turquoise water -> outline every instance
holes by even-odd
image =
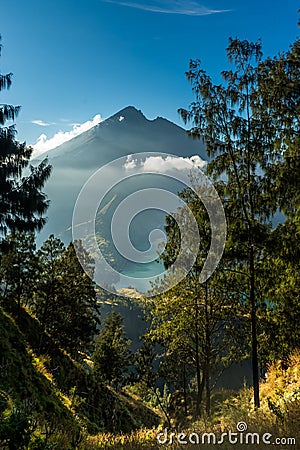
[[[162,262],[152,261],[154,262],[143,264],[137,264],[131,263],[130,267],[125,271],[121,272],[125,275],[134,278],[130,284],[122,283],[120,282],[115,284],[116,289],[132,287],[142,293],[148,291],[151,287],[150,283],[147,278],[155,276],[159,276],[165,270]]]

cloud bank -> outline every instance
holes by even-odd
[[[123,167],[127,171],[132,170],[140,166],[140,169],[144,172],[153,172],[164,173],[175,170],[191,170],[191,162],[194,167],[202,168],[207,164],[197,154],[189,158],[167,156],[165,159],[161,156],[151,156],[146,158],[145,161],[139,162],[134,159],[134,155],[129,155],[126,162]]]
[[[32,145],[34,150],[32,156],[34,158],[68,141],[99,124],[102,120],[100,114],[96,114],[93,119],[86,122],[82,124],[73,124],[71,130],[66,132],[60,131],[50,138],[44,133],[40,135],[35,144]],[[38,125],[46,126],[39,123]]]
[[[208,8],[201,4],[195,1],[189,0],[185,1],[171,0],[149,0],[145,2],[141,3],[137,3],[128,1],[112,0],[102,0],[108,3],[113,3],[119,5],[156,13],[175,14],[181,15],[196,16],[201,16],[224,12],[230,11],[228,10],[216,10]]]

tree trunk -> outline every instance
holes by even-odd
[[[210,391],[210,367],[209,358],[206,363],[205,377],[206,395],[206,413],[209,417],[210,413],[211,406]]]
[[[251,245],[250,252],[250,293],[251,315],[251,325],[252,347],[252,374],[253,378],[254,400],[254,405],[255,409],[260,408],[259,387],[259,370],[258,361],[257,338],[256,310],[255,293],[255,279],[254,256],[254,250],[253,245]]]
[[[198,317],[199,313],[198,308],[198,302],[196,298],[195,307],[195,349],[196,353],[195,357],[196,365],[197,390],[196,410],[195,412],[196,418],[200,418],[200,411],[202,399],[203,387],[204,387],[202,382],[201,375],[200,357],[199,354],[199,340],[198,321]]]
[[[205,375],[206,409],[206,413],[209,417],[211,408],[210,389],[210,365],[211,347],[210,338],[211,340],[210,325],[210,320],[208,306],[208,283],[206,280],[205,289]]]
[[[164,414],[168,424],[169,429],[173,428],[172,427],[171,420],[167,410],[166,409],[163,405],[158,394],[157,393],[156,389],[153,389],[153,390],[155,394],[159,405],[163,413]]]
[[[187,365],[183,364],[183,384],[184,402],[184,408],[185,414],[186,416],[188,412],[187,405],[187,397],[186,380],[186,366]]]
[[[46,299],[43,312],[42,314],[41,323],[41,327],[42,331],[40,335],[39,344],[39,352],[41,355],[42,351],[43,337],[45,332],[46,326],[47,315],[48,309],[48,298],[46,298]]]

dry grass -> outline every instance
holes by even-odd
[[[278,438],[296,438],[296,444],[286,443],[276,443],[276,449],[295,450],[300,448],[300,438],[299,434],[300,426],[300,353],[296,352],[290,358],[286,366],[280,361],[269,367],[266,380],[262,382],[260,387],[261,399],[261,408],[256,412],[253,407],[253,394],[251,389],[244,388],[236,395],[231,394],[224,400],[211,418],[203,418],[186,430],[175,430],[176,435],[172,443],[160,444],[157,440],[157,435],[163,431],[161,427],[154,429],[142,429],[129,434],[117,435],[104,433],[93,437],[89,436],[82,445],[81,450],[131,450],[156,449],[171,450],[183,447],[187,450],[193,450],[200,447],[205,450],[213,448],[226,450],[234,448],[239,449],[267,449],[271,446],[261,442],[263,434],[269,432],[272,436],[270,440],[272,444]],[[244,434],[243,440],[247,432],[260,434],[260,444],[244,444],[240,443],[236,445],[225,440],[223,444],[185,444],[178,444],[177,439],[179,433],[183,432],[188,436],[195,431],[200,437],[204,433],[214,432],[218,440],[223,432],[236,432],[238,422],[246,422],[247,430]]]

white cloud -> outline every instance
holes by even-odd
[[[120,121],[118,122],[122,122],[125,118],[124,116],[120,116],[118,120]]]
[[[32,156],[33,159],[39,155],[57,147],[58,146],[70,140],[88,130],[100,123],[102,120],[100,114],[96,114],[93,119],[86,122],[82,124],[73,124],[71,130],[66,132],[60,131],[50,138],[44,133],[40,135],[35,144],[32,145],[34,150]]]
[[[205,163],[197,154],[189,158],[180,157],[178,158],[170,156],[164,158],[160,156],[156,157],[156,156],[146,158],[146,159],[142,164],[142,168],[144,172],[153,171],[157,171],[163,173],[172,170],[191,170],[192,165],[198,167],[204,167]]]
[[[200,16],[207,15],[224,12],[228,12],[230,10],[216,10],[210,9],[200,4],[196,1],[190,0],[185,1],[181,0],[149,0],[142,4],[128,1],[116,0],[102,0],[106,2],[117,4],[122,6],[134,8],[139,9],[146,11],[159,13],[174,14],[194,16]]]
[[[126,162],[123,167],[126,171],[134,169],[137,165],[137,164],[136,160],[134,160],[132,155],[128,155],[127,158]]]
[[[53,122],[46,122],[40,119],[35,119],[37,120],[32,120],[31,123],[37,125],[44,127],[50,126],[56,124]]]
[[[144,172],[154,172],[163,173],[175,170],[190,170],[194,167],[202,168],[205,166],[206,162],[201,159],[197,154],[189,158],[168,156],[167,157],[157,156],[152,156],[148,157],[143,161],[139,164],[140,169]],[[133,155],[129,155],[125,164],[124,163],[124,168],[126,171],[135,169],[138,166],[138,161],[133,158]]]

